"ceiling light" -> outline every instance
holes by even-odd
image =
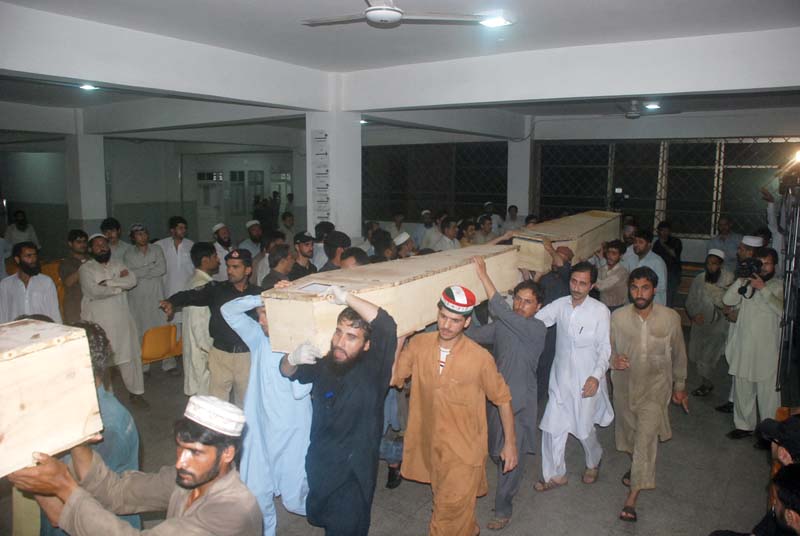
[[[80,86],[80,89],[88,91],[91,91],[99,89],[99,88],[90,84],[84,84]]]
[[[513,23],[502,16],[496,16],[494,17],[488,18],[481,21],[480,20],[480,24],[486,27],[495,28],[510,25]]]
[[[361,121],[360,119],[360,124],[364,125],[369,123],[368,122],[368,121],[362,119]]]
[[[659,103],[657,102],[652,102],[645,104],[645,108],[649,110],[659,110],[661,107]]]

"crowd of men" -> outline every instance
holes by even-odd
[[[38,465],[10,475],[14,485],[35,495],[49,524],[73,534],[129,534],[138,531],[138,518],[115,516],[164,509],[168,519],[159,526],[162,534],[275,534],[274,498],[330,535],[367,535],[380,458],[389,464],[388,488],[398,487],[403,478],[430,484],[433,494],[430,535],[473,536],[481,531],[475,515],[476,498],[487,493],[486,459],[496,464],[497,481],[491,530],[501,530],[511,522],[514,498],[522,486],[527,454],[540,453],[543,473],[533,487],[544,494],[567,484],[565,449],[570,434],[581,443],[585,457],[582,483],[596,483],[604,454],[595,427],[615,424],[615,449],[630,455],[630,468],[620,479],[629,488],[618,518],[635,523],[639,493],[655,487],[657,444],[670,438],[669,403],[688,411],[687,361],[695,362],[698,375],[694,397],[709,396],[718,359],[725,355],[731,380],[729,402],[716,409],[733,414],[732,441],[752,436],[756,429],[784,468],[775,477],[777,499],[770,527],[800,534],[800,490],[793,463],[800,454],[800,416],[779,424],[773,420],[781,400],[775,389],[783,295],[781,254],[770,246],[769,229],[742,236],[734,234],[730,217],[719,218],[719,234],[709,240],[704,270],[694,277],[684,306],[691,325],[687,348],[677,304],[682,271],[682,244],[666,221],[657,225],[657,236],[628,216],[623,220],[622,239],[600,244],[590,259],[578,259],[570,249],[543,242],[553,266],[547,274],[520,270],[520,280],[508,297],[498,291],[481,256],[472,257],[474,269],[488,300],[481,305],[471,289],[452,283],[439,296],[437,321],[422,333],[400,333],[389,312],[335,285],[329,298],[343,307],[327,350],[304,343],[288,354],[272,351],[262,290],[287,287],[307,275],[478,245],[508,243],[515,231],[537,224],[535,216],[520,218],[513,204],[502,218],[488,201],[477,218],[458,220],[443,212],[421,211],[422,224],[412,229],[398,211],[387,229],[368,221],[363,239],[346,235],[329,222],[318,223],[313,232],[295,232],[292,213],[283,212],[280,225],[270,200],[256,202],[253,217],[238,231],[221,222],[209,229],[211,242],[191,242],[185,218],[170,217],[167,237],[153,242],[145,225],[128,226],[130,243],[121,240],[122,226],[114,217],[102,221],[101,233],[67,232],[70,255],[60,263],[64,321],[103,333],[97,352],[105,365],[117,367],[133,406],[146,410],[141,342],[146,331],[171,322],[182,331],[184,393],[190,397],[184,417],[174,425],[177,464],[150,475],[113,465],[104,452],[79,445],[65,461],[37,454]],[[0,281],[0,323],[36,313],[61,322],[55,284],[41,272],[34,230],[18,212],[8,236],[17,273]],[[174,359],[161,362],[166,374],[181,375]]]

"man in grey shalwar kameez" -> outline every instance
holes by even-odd
[[[130,229],[131,240],[134,246],[126,251],[124,255],[124,264],[136,275],[137,283],[129,292],[128,299],[131,312],[136,324],[140,339],[148,329],[167,323],[166,317],[156,305],[164,298],[163,277],[166,272],[166,261],[163,251],[160,247],[149,244],[149,234],[146,228],[141,224],[137,223],[132,225]]]
[[[520,463],[513,471],[503,473],[503,464],[499,457],[504,441],[503,429],[497,407],[489,406],[487,415],[489,444],[489,453],[498,468],[498,481],[495,499],[495,516],[487,526],[491,530],[503,529],[509,523],[512,513],[512,501],[520,487],[524,471],[522,462],[526,453],[533,454],[536,443],[537,403],[537,365],[544,346],[547,329],[543,322],[533,317],[542,305],[543,294],[538,284],[531,281],[523,281],[515,287],[513,309],[507,304],[490,279],[482,257],[473,257],[476,271],[489,298],[489,313],[494,321],[485,325],[470,327],[466,332],[468,337],[481,344],[492,344],[494,357],[499,371],[508,385],[512,394],[517,445]]]
[[[706,270],[694,277],[685,305],[687,314],[692,322],[688,352],[690,360],[694,362],[703,383],[691,393],[695,396],[705,397],[713,391],[714,386],[710,378],[720,357],[724,354],[729,325],[729,321],[724,317],[722,298],[727,288],[734,280],[733,274],[724,268],[725,253],[718,249],[710,249],[706,259]]]

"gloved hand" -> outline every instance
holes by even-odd
[[[322,354],[318,348],[308,341],[306,341],[299,346],[292,352],[288,355],[287,360],[289,364],[293,366],[306,365],[311,365],[315,364],[317,360],[321,358]]]
[[[331,295],[335,304],[339,305],[347,305],[347,298],[350,293],[340,286],[333,285],[326,291],[326,295]]]

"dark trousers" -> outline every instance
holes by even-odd
[[[307,518],[310,524],[324,528],[326,536],[367,536],[370,524],[371,508],[371,500],[366,499],[355,475],[351,474],[349,478],[339,487],[325,497],[320,497],[311,489],[306,502]]]
[[[537,368],[538,394],[539,401],[543,400],[547,397],[548,393],[550,375],[550,371],[553,363],[556,347],[556,326],[550,326],[547,330],[544,348],[538,362]]]
[[[523,479],[524,469],[524,463],[527,457],[524,453],[525,451],[523,443],[525,437],[521,423],[518,422],[518,418],[515,415],[515,429],[519,431],[516,436],[516,443],[518,454],[518,464],[515,469],[507,473],[503,474],[503,461],[498,457],[492,455],[492,460],[497,466],[497,487],[495,497],[495,516],[498,518],[511,518],[513,509],[512,504],[513,499],[519,490]]]

